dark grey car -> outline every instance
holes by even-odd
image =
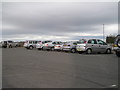
[[[120,56],[120,34],[118,35],[117,36],[114,43],[114,48],[113,46],[115,53],[116,51],[116,54],[119,58]]]

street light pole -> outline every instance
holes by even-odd
[[[103,25],[103,42],[104,40],[104,23]]]

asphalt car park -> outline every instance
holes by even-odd
[[[118,57],[114,54],[93,54],[89,55],[85,54],[72,53],[66,52],[68,53],[63,52],[51,51],[40,51],[35,49],[31,50],[26,49],[21,47],[22,48],[3,48],[2,51],[2,61],[3,83],[2,81],[3,88],[116,88],[118,84]]]

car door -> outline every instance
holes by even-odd
[[[97,44],[98,42],[100,52],[105,52],[107,48],[107,44],[103,41],[101,40],[97,40]]]
[[[36,47],[37,41],[33,41],[33,47]]]
[[[98,52],[100,50],[98,49],[99,47],[97,43],[96,39],[90,39],[89,41],[88,39],[87,48],[91,48],[92,50],[92,52]]]

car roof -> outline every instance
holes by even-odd
[[[116,35],[119,36],[120,36],[120,34]]]
[[[42,41],[40,40],[25,40],[28,41]]]

